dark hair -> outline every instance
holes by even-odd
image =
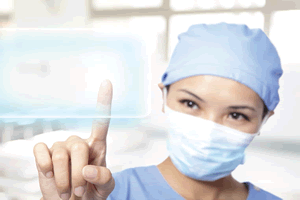
[[[264,108],[262,118],[263,120],[265,116],[268,112],[269,111],[267,107],[264,102],[263,100]],[[171,85],[167,85],[166,88],[168,92]]]

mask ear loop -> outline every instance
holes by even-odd
[[[164,112],[166,112],[165,110],[166,104],[166,102],[167,90],[165,86],[163,89],[163,104]]]
[[[261,125],[260,129],[258,133],[258,137],[260,135],[260,131],[262,127],[266,122],[269,117],[270,111],[268,111],[268,112],[264,118]]]

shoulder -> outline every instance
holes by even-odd
[[[138,179],[140,175],[141,176],[150,175],[152,172],[153,174],[154,166],[144,166],[142,167],[138,167],[130,168],[117,172],[113,173],[112,176],[118,181],[122,181],[122,182],[126,181],[130,181],[136,179]]]
[[[156,165],[152,165],[150,166],[145,166],[130,168],[114,173],[111,175],[115,178],[116,185],[122,185],[122,189],[127,189],[126,187],[134,186],[136,188],[140,188],[144,187],[145,184],[149,188],[153,187],[151,186],[156,186],[158,185],[158,181],[160,180],[157,173],[158,169],[154,166]]]
[[[270,193],[270,192],[264,190],[253,184],[249,182],[245,182],[246,185],[247,183],[249,190],[249,194],[247,200],[281,200],[283,199],[275,195]]]
[[[107,200],[129,200],[127,199],[137,200],[162,199],[167,200],[182,199],[182,197],[177,194],[165,181],[160,173],[158,169],[155,165],[151,165],[152,166],[130,168],[113,174],[115,181],[115,187],[113,191]]]

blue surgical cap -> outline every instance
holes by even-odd
[[[165,86],[185,78],[198,75],[213,75],[231,79],[243,84],[255,91],[262,99],[269,110],[274,110],[279,102],[279,79],[283,73],[279,56],[274,46],[264,32],[260,29],[249,29],[247,25],[241,24],[230,24],[223,22],[215,24],[197,24],[190,27],[187,32],[181,33],[178,37],[179,41],[175,48],[169,63],[169,65],[162,77],[162,82]]]

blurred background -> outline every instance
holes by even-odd
[[[300,179],[300,134],[298,128],[299,121],[300,101],[300,28],[297,24],[300,18],[300,0],[194,0],[154,0],[150,1],[140,0],[129,0],[125,1],[115,0],[106,1],[98,0],[0,0],[0,28],[63,28],[96,29],[104,34],[113,36],[124,42],[132,41],[143,47],[145,51],[134,51],[134,56],[129,59],[145,58],[150,68],[150,74],[143,76],[149,78],[147,82],[150,95],[150,100],[147,105],[151,108],[151,113],[139,118],[112,118],[107,138],[108,142],[107,165],[113,173],[127,168],[141,166],[156,165],[163,161],[168,155],[165,142],[166,138],[162,108],[162,95],[157,85],[161,79],[177,41],[178,34],[187,30],[190,25],[200,23],[213,23],[222,22],[247,24],[251,28],[261,28],[270,38],[278,50],[281,60],[284,73],[280,81],[280,102],[275,111],[275,115],[271,117],[262,129],[261,135],[255,139],[246,151],[247,155],[247,161],[233,172],[233,176],[241,182],[248,181],[284,199],[300,199],[300,187],[298,183]],[[45,142],[50,148],[54,142],[66,140],[70,135],[77,135],[83,138],[89,137],[92,120],[81,118],[2,118],[0,125],[0,200],[41,199],[32,149],[37,142]],[[35,67],[29,69],[24,68],[27,74],[37,74],[47,78],[49,72],[43,63],[35,63]],[[4,33],[1,29],[0,36],[0,43],[4,38]],[[1,109],[6,107],[8,103],[0,102]],[[123,66],[119,65],[118,73],[122,72]],[[1,72],[2,80],[8,75]],[[123,48],[123,54],[129,49]],[[136,109],[145,109],[137,105]],[[106,46],[114,46],[108,42]],[[127,63],[126,59],[119,63]],[[102,51],[104,56],[109,53]],[[2,53],[6,50],[0,47]],[[135,90],[129,87],[128,91]],[[141,67],[140,63],[135,67]],[[2,85],[1,91],[5,90]]]

